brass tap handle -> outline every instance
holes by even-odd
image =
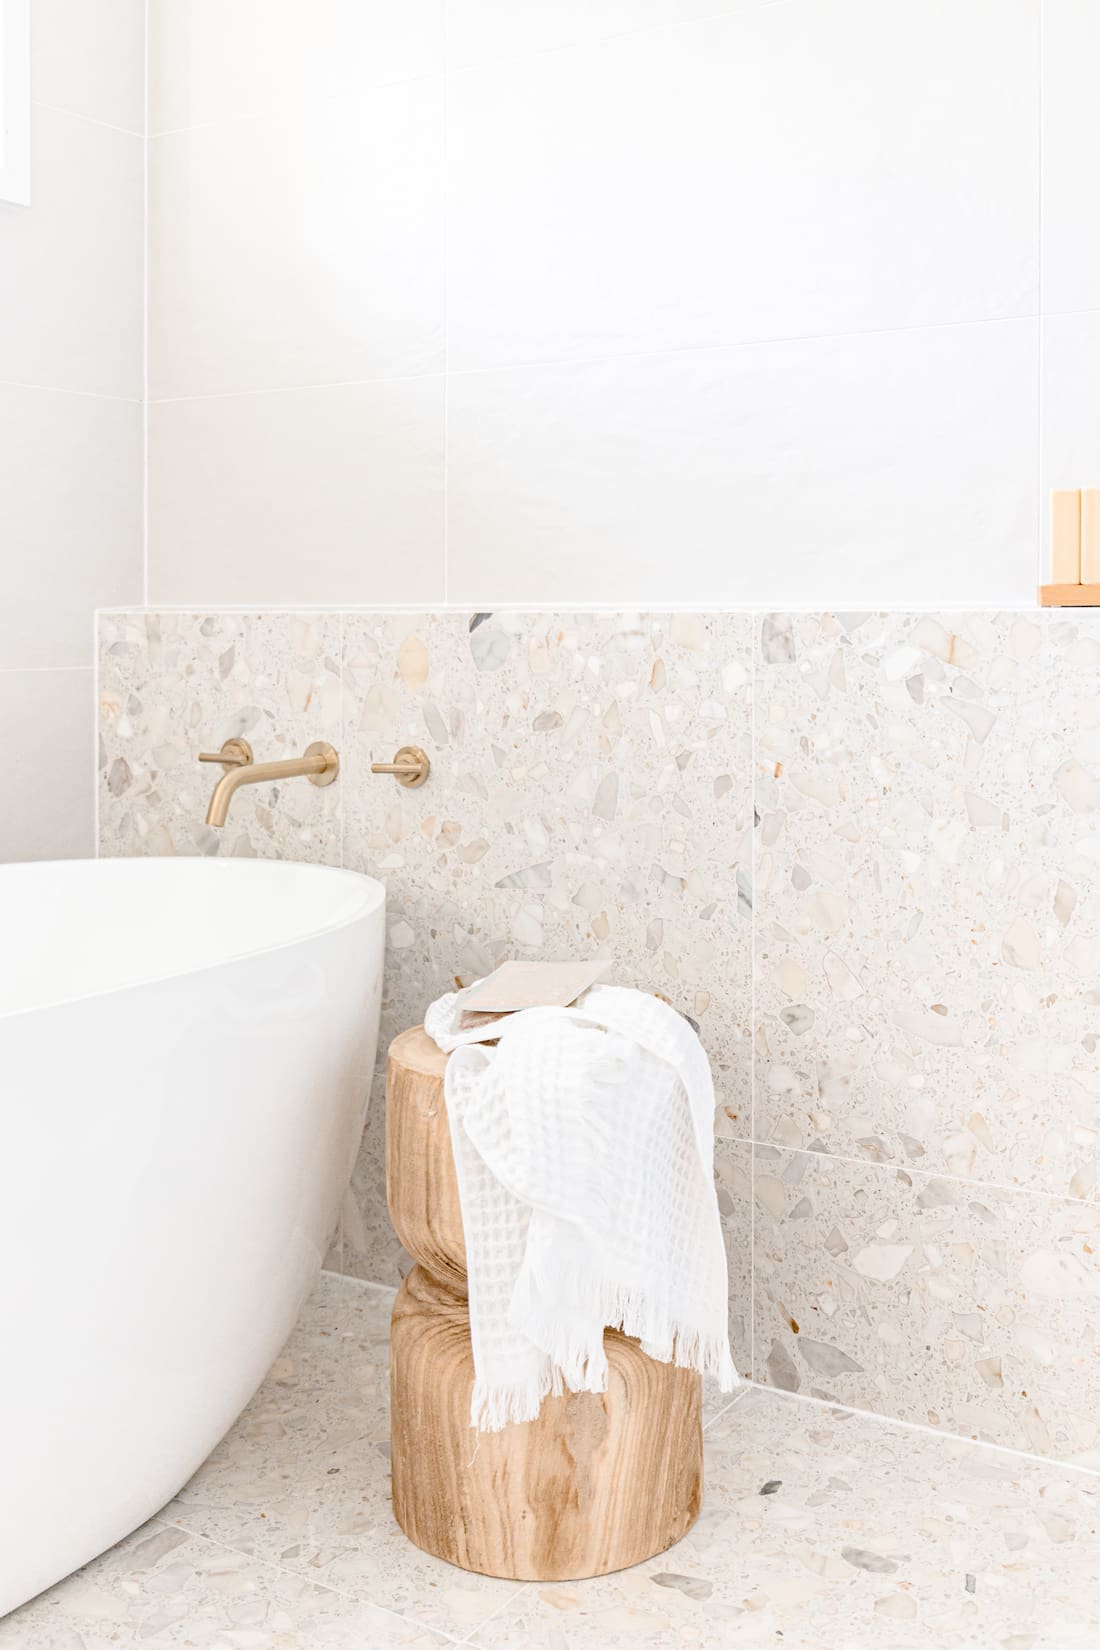
[[[371,763],[371,772],[375,774],[392,775],[398,783],[407,788],[416,788],[426,783],[430,770],[430,761],[425,751],[421,747],[407,746],[398,749],[391,763]]]
[[[198,760],[205,763],[218,763],[227,768],[245,766],[253,763],[253,753],[250,745],[244,739],[227,739],[218,753],[199,753]]]

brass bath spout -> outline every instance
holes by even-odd
[[[305,776],[316,786],[327,786],[337,779],[340,763],[336,750],[326,742],[316,742],[308,746],[302,757],[263,763],[255,763],[250,745],[244,739],[228,739],[218,753],[200,753],[198,761],[218,763],[227,769],[213,791],[206,818],[206,824],[216,827],[225,826],[230,803],[236,791],[246,785]]]

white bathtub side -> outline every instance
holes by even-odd
[[[224,965],[0,1021],[0,1326],[0,1615],[120,1540],[176,1493],[240,1413],[287,1335],[318,1271],[361,1135],[376,1047],[382,978],[385,915],[381,905],[329,932]]]

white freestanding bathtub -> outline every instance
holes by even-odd
[[[175,1495],[244,1407],[287,1335],[321,1264],[364,1122],[377,1035],[383,960],[384,889],[351,872],[264,860],[147,859],[0,866],[0,1614],[10,1610],[123,1537]]]

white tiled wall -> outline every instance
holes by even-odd
[[[91,783],[93,610],[96,605],[140,599],[142,588],[142,409],[144,0],[35,0],[31,8],[32,202],[25,207],[0,203],[0,557],[4,599],[0,606],[0,768],[9,782],[0,814],[0,860],[86,854],[93,850],[93,792]],[[47,774],[36,760],[46,744],[52,754]]]
[[[1100,481],[1100,428],[1083,353],[1100,306],[1100,232],[1089,206],[1096,148],[1091,69],[1100,45],[1100,7],[1080,0],[584,0],[151,0],[151,599],[162,602],[769,602],[1032,602],[1040,570],[1042,487]]]

